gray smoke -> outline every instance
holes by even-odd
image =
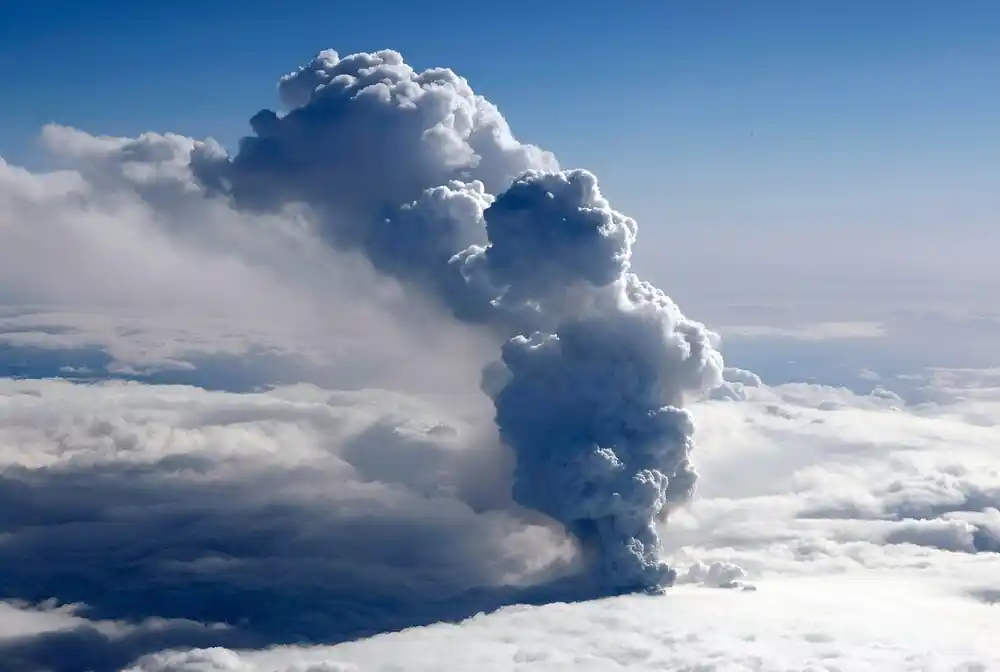
[[[637,223],[609,208],[592,173],[578,170],[556,173],[531,172],[521,176],[485,213],[490,244],[467,255],[470,274],[485,272],[503,292],[498,302],[530,303],[552,319],[546,330],[513,337],[502,347],[502,365],[488,368],[483,387],[493,395],[501,437],[517,454],[514,498],[522,505],[542,512],[563,523],[592,553],[601,579],[615,590],[647,588],[673,582],[674,574],[662,558],[657,525],[673,507],[690,499],[697,477],[690,460],[694,424],[684,406],[685,394],[708,391],[721,383],[722,358],[712,346],[713,334],[686,318],[666,295],[628,271]]]
[[[482,209],[524,170],[559,168],[552,154],[517,141],[495,106],[472,90],[467,82],[449,69],[437,68],[416,72],[394,50],[355,54],[342,58],[329,49],[279,82],[279,96],[290,111],[282,117],[270,110],[259,111],[250,121],[254,135],[241,140],[238,153],[233,158],[204,153],[191,165],[196,176],[207,188],[228,193],[239,207],[269,210],[295,202],[306,203],[321,215],[321,235],[336,247],[361,251],[378,270],[415,284],[464,314],[462,308],[478,301],[465,296],[466,285],[447,262],[452,255],[470,245],[483,242]]]
[[[413,70],[393,50],[341,57],[327,50],[279,83],[280,98],[292,109],[283,116],[264,110],[251,119],[255,135],[244,139],[233,158],[204,152],[191,162],[194,173],[206,188],[227,194],[239,207],[269,210],[304,202],[317,213],[323,238],[339,248],[360,251],[374,267],[431,296],[465,322],[491,324],[505,339],[499,361],[485,368],[482,385],[494,401],[500,435],[517,457],[514,500],[557,520],[579,539],[599,579],[611,590],[648,589],[673,582],[674,574],[664,561],[657,529],[674,507],[690,499],[697,476],[691,462],[694,427],[685,398],[721,385],[723,365],[712,332],[685,317],[666,295],[631,272],[630,260],[638,229],[635,221],[613,210],[601,194],[595,176],[583,170],[560,171],[552,155],[516,141],[496,107],[473,92],[466,81],[448,69]]]

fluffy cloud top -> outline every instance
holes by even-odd
[[[472,90],[466,80],[445,67],[415,72],[396,51],[340,55],[328,50],[280,81],[279,94],[291,111],[281,116],[268,109],[258,112],[250,121],[255,135],[244,138],[235,157],[221,157],[202,152],[191,161],[196,175],[209,189],[229,194],[240,208],[279,209],[292,202],[306,203],[320,214],[322,236],[340,248],[358,249],[382,271],[410,278],[447,273],[447,257],[484,238],[475,210],[482,210],[485,194],[498,194],[526,169],[558,169],[553,155],[517,141],[495,106]],[[415,202],[427,217],[395,212]],[[451,197],[448,192],[467,190],[467,198]]]
[[[700,402],[690,409],[700,427],[701,496],[674,517],[663,540],[680,584],[739,585],[749,578],[726,567],[743,566],[757,591],[719,595],[686,587],[667,596],[508,610],[453,626],[442,625],[332,648],[295,645],[297,641],[330,642],[442,620],[460,620],[511,602],[550,602],[583,596],[551,580],[573,566],[572,546],[559,533],[508,508],[508,489],[494,477],[512,467],[481,416],[466,417],[424,401],[389,392],[332,392],[304,386],[244,395],[132,383],[76,384],[54,381],[7,381],[3,386],[1,498],[6,502],[0,563],[3,595],[14,599],[0,642],[3,659],[24,661],[22,669],[124,669],[140,654],[173,648],[135,663],[141,670],[220,670],[387,669],[465,669],[476,664],[505,669],[581,664],[609,670],[628,661],[638,669],[701,664],[725,669],[757,659],[762,671],[835,664],[851,669],[989,669],[998,662],[989,644],[997,592],[1000,476],[994,456],[999,429],[982,416],[1000,402],[992,389],[956,388],[950,401],[910,408],[893,399],[810,385],[751,388],[745,400]],[[27,623],[26,607],[51,598],[76,607],[35,607],[49,622]],[[619,647],[624,637],[640,655],[636,659]],[[949,613],[931,624],[922,615]]]
[[[488,427],[410,397],[384,391],[328,392],[306,386],[254,394],[236,394],[176,386],[159,387],[132,383],[73,384],[63,381],[4,381],[0,387],[4,421],[0,431],[0,497],[5,503],[0,552],[0,594],[31,604],[50,599],[81,605],[75,613],[82,618],[141,624],[151,618],[229,625],[200,641],[254,643],[337,640],[444,619],[460,618],[516,600],[533,600],[530,585],[567,570],[573,548],[557,530],[525,520],[509,507],[508,462]],[[169,645],[169,623],[163,639],[147,638],[146,646]]]

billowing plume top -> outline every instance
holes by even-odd
[[[487,273],[492,283],[503,290],[505,302],[542,301],[581,282],[596,286],[606,286],[621,278],[629,268],[632,246],[635,241],[637,227],[635,221],[613,210],[600,193],[596,177],[584,169],[553,173],[529,171],[518,178],[485,213],[486,229],[490,244],[466,259],[466,274]]]
[[[445,67],[415,72],[395,50],[339,56],[335,51],[322,51],[313,61],[280,79],[280,98],[292,109],[282,117],[270,110],[259,111],[250,121],[255,135],[242,139],[238,154],[225,162],[204,162],[197,171],[205,184],[227,189],[239,202],[256,207],[274,207],[289,201],[300,201],[330,210],[329,233],[349,241],[356,239],[358,220],[368,221],[385,210],[417,199],[422,191],[455,180],[480,181],[491,194],[503,190],[521,172],[532,168],[555,169],[557,165],[552,154],[518,142],[495,106],[472,90],[466,81]]]
[[[435,297],[462,319],[489,321],[491,288],[466,284],[457,266],[447,264],[450,257],[472,245],[485,243],[482,213],[492,200],[525,170],[558,168],[554,156],[534,146],[517,142],[496,106],[474,92],[465,79],[444,67],[415,72],[395,50],[339,56],[335,51],[323,51],[309,63],[282,78],[277,89],[289,111],[284,117],[265,109],[250,119],[254,135],[242,139],[236,156],[193,156],[192,169],[203,187],[231,198],[238,207],[269,210],[304,202],[316,213],[322,237],[338,248],[359,251],[381,271],[416,286]]]
[[[462,268],[450,261],[456,252],[485,242],[484,217],[494,198],[479,181],[468,182],[452,181],[444,185],[427,189],[413,202],[404,204],[390,216],[373,221],[361,244],[373,265],[380,270],[420,288],[436,299],[462,321],[484,323],[496,321],[500,314],[490,305],[496,293],[490,285],[480,286],[467,282],[461,272]]]

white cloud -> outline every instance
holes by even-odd
[[[128,652],[134,655],[183,642],[262,643],[306,639],[335,640],[469,615],[530,596],[530,584],[566,570],[574,550],[562,533],[520,514],[510,502],[508,460],[487,417],[462,415],[461,407],[381,391],[331,392],[303,385],[248,395],[177,386],[0,379],[0,499],[6,512],[0,524],[0,592],[30,605],[51,599],[81,605],[72,613],[88,622],[71,623],[54,634],[26,633],[0,646],[0,657],[15,651],[25,660],[43,660],[58,633],[64,652],[99,640],[103,669]],[[136,626],[163,618],[181,625],[122,639],[113,638],[94,624],[106,621]],[[208,630],[194,622],[230,624],[229,629]],[[9,613],[7,629],[19,627]]]
[[[811,299],[804,293],[794,308],[762,305],[729,308],[692,302],[694,315],[709,321],[722,335],[727,363],[752,370],[770,384],[803,381],[842,385],[866,394],[875,384],[890,385],[895,391],[912,400],[925,392],[905,383],[915,374],[923,377],[933,369],[981,371],[996,366],[995,343],[1000,333],[1000,321],[992,308],[980,311],[955,301],[946,308],[934,305],[907,309],[890,302],[872,305],[861,302],[853,306],[835,305],[821,298]],[[827,316],[816,313],[826,309]]]
[[[887,335],[882,325],[875,322],[819,322],[810,324],[786,327],[780,327],[772,325],[737,325],[720,327],[720,331],[723,335],[750,338],[788,339],[810,341],[881,338]]]
[[[352,254],[335,252],[316,237],[306,212],[290,210],[269,214],[238,213],[222,200],[207,198],[178,157],[187,157],[198,143],[179,136],[147,134],[138,139],[96,138],[72,129],[49,126],[44,135],[48,147],[72,167],[60,172],[36,174],[0,162],[0,347],[18,375],[43,375],[87,369],[90,376],[210,369],[181,380],[225,386],[227,376],[243,386],[304,380],[348,387],[379,386],[408,390],[468,389],[496,344],[488,336],[461,329],[422,299],[401,292],[399,285],[376,274],[368,262]]]
[[[77,605],[57,605],[51,603],[36,605],[5,601],[0,603],[0,640],[8,640],[67,630],[86,625],[94,625],[99,627],[103,624],[93,622],[76,614],[81,608]],[[102,625],[111,633],[118,631],[121,627],[112,623]]]
[[[38,605],[7,601],[0,603],[0,649],[3,653],[3,667],[11,671],[49,669],[101,670],[124,666],[153,647],[200,641],[207,643],[225,641],[232,630],[224,624],[206,624],[180,619],[149,618],[138,622],[88,619],[84,614],[86,606],[77,604],[58,604],[48,600]]]
[[[460,625],[436,625],[328,648],[301,649],[289,648],[242,654],[220,649],[153,655],[131,669],[146,672],[357,672],[480,670],[667,670],[711,672],[807,670],[985,672],[1000,664],[1000,653],[994,644],[996,609],[928,587],[922,583],[881,576],[863,578],[794,579],[764,583],[753,593],[682,587],[660,597],[629,596],[581,604],[558,604],[535,608],[510,607],[489,616],[479,616]]]
[[[664,537],[676,566],[693,566],[692,580],[710,579],[705,563],[736,563],[747,571],[755,591],[714,591],[698,586],[679,586],[661,597],[625,597],[596,602],[510,608],[455,625],[437,625],[335,646],[162,654],[145,659],[137,670],[257,670],[356,669],[360,670],[583,669],[784,670],[788,669],[897,670],[989,670],[1000,664],[1000,655],[992,644],[1000,577],[1000,472],[996,459],[1000,422],[981,423],[984,402],[1000,417],[1000,400],[955,400],[912,407],[886,395],[860,396],[843,389],[801,384],[747,389],[748,401],[706,401],[694,407],[700,445],[695,457],[702,475],[700,493],[691,506],[668,524]]]

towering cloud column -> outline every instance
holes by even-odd
[[[629,270],[637,223],[608,206],[593,175],[583,170],[560,171],[553,155],[517,141],[495,106],[473,92],[464,79],[441,67],[417,73],[392,51],[346,56],[327,51],[280,82],[279,92],[291,110],[282,116],[265,109],[250,120],[256,135],[243,139],[237,156],[196,155],[192,171],[209,191],[225,193],[240,207],[268,210],[302,202],[315,211],[323,239],[336,247],[360,252],[379,270],[433,298],[463,322],[495,330],[504,342],[499,360],[484,371],[483,388],[494,400],[499,433],[517,455],[514,500],[558,520],[580,539],[599,578],[612,590],[649,589],[672,581],[673,573],[663,560],[657,527],[674,507],[690,498],[697,477],[691,463],[693,424],[684,400],[720,385],[723,366],[711,332],[684,317],[672,300]]]
[[[563,523],[590,551],[600,578],[613,590],[647,589],[671,582],[675,576],[662,558],[657,526],[672,508],[690,498],[697,478],[690,459],[694,426],[690,415],[683,407],[686,395],[705,392],[721,384],[722,358],[712,346],[713,336],[697,323],[687,320],[667,296],[629,271],[637,223],[610,208],[591,173],[579,170],[555,173],[529,172],[523,175],[484,212],[490,244],[464,255],[467,276],[485,274],[500,291],[498,305],[518,304],[538,311],[540,330],[514,336],[503,346],[501,363],[487,369],[483,387],[493,396],[501,437],[518,455],[514,499]]]

